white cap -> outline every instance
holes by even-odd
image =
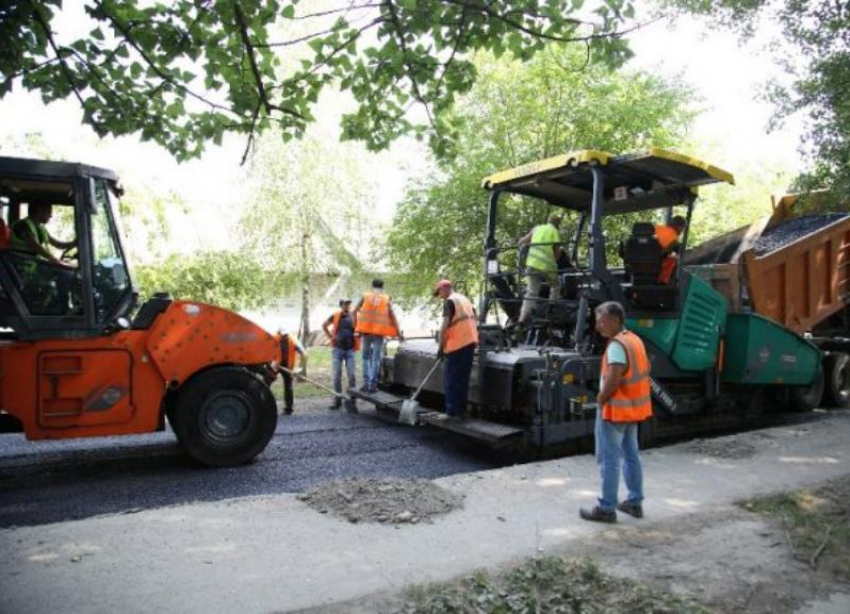
[[[277,330],[278,333],[282,335],[287,333],[287,332],[286,328],[282,327],[279,327]]]

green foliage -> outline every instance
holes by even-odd
[[[664,4],[685,11],[706,15],[746,35],[753,33],[756,17],[769,16],[782,26],[784,36],[777,46],[780,60],[792,79],[791,85],[773,84],[769,96],[778,109],[773,123],[779,124],[794,113],[803,113],[807,119],[807,131],[804,135],[804,146],[814,158],[813,167],[797,177],[796,190],[830,189],[838,203],[846,203],[846,195],[850,190],[850,72],[850,7],[847,3],[828,0],[782,0],[773,4],[762,0],[723,0],[719,2],[704,0],[665,0]]]
[[[138,0],[84,0],[81,5],[90,21],[90,31],[80,38],[54,29],[74,21],[56,19],[62,3],[58,0],[10,0],[0,10],[0,98],[19,82],[26,89],[40,92],[45,102],[74,97],[83,110],[83,120],[101,136],[139,133],[143,139],[156,141],[181,160],[199,156],[208,141],[219,143],[225,133],[256,134],[276,124],[286,140],[302,135],[321,92],[331,83],[354,96],[358,108],[342,117],[343,137],[364,141],[370,149],[379,150],[404,133],[428,140],[436,152],[446,154],[453,150],[454,127],[447,114],[457,95],[469,91],[477,76],[469,55],[480,49],[529,61],[550,41],[582,41],[592,59],[618,65],[630,55],[623,33],[635,15],[631,0],[598,0],[578,17],[584,3],[573,0],[385,0],[377,3],[328,0],[321,5],[293,0],[236,0],[145,2]],[[407,112],[414,105],[425,108],[422,121],[413,120]],[[289,38],[274,40],[279,32],[291,33]]]
[[[480,188],[482,179],[496,171],[571,150],[598,149],[619,153],[642,149],[650,146],[673,147],[681,144],[694,113],[689,109],[690,91],[679,80],[666,81],[654,75],[636,71],[614,72],[595,64],[585,65],[587,57],[574,48],[552,46],[526,65],[482,55],[476,65],[480,78],[473,91],[459,103],[453,117],[460,127],[457,158],[421,185],[412,186],[399,207],[388,240],[388,255],[394,269],[408,273],[402,289],[405,299],[426,296],[429,285],[442,276],[465,281],[471,294],[477,293],[487,218],[487,193]],[[500,245],[512,245],[533,226],[545,220],[547,210],[543,203],[514,197],[501,199],[497,235]],[[622,218],[609,224],[612,238],[630,221]],[[517,251],[504,253],[505,260],[515,268]],[[576,220],[568,218],[561,228],[569,232]]]
[[[264,306],[281,295],[281,287],[287,282],[277,273],[265,270],[251,259],[241,254],[222,251],[197,252],[190,256],[172,255],[157,263],[137,267],[134,276],[143,300],[160,291],[168,292],[176,298],[193,300],[235,310],[246,310]]]
[[[621,579],[603,573],[595,563],[586,559],[567,560],[557,557],[534,558],[495,574],[479,571],[454,583],[437,584],[409,591],[410,598],[395,611],[401,614],[472,614],[483,612],[506,614],[522,614],[530,612],[568,612],[584,614],[630,614],[647,613],[710,614],[713,610],[693,600],[651,589],[634,581]]]

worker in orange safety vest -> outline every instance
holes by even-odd
[[[446,362],[443,373],[443,382],[446,417],[451,420],[459,420],[465,417],[471,371],[476,347],[478,343],[478,335],[475,310],[467,297],[454,291],[451,281],[443,279],[435,285],[434,295],[444,299],[443,316],[439,339],[438,357],[445,356]]]
[[[602,522],[616,522],[616,509],[637,518],[643,518],[643,477],[638,445],[638,424],[652,417],[650,374],[650,363],[643,343],[638,336],[624,328],[625,314],[622,306],[616,302],[607,302],[598,306],[595,313],[597,333],[608,340],[601,362],[600,390],[597,396],[597,412],[595,432],[597,462],[601,472],[602,492],[597,505],[591,509],[580,509],[580,517],[586,520]],[[618,504],[618,490],[621,462],[629,497]]]
[[[284,395],[284,413],[290,416],[293,412],[294,401],[293,384],[293,373],[296,368],[296,358],[300,356],[300,375],[306,374],[306,364],[307,358],[305,349],[296,336],[290,334],[283,328],[279,328],[275,337],[280,345],[282,359],[280,367],[285,367],[286,370],[280,369],[278,371],[283,381]]]
[[[686,226],[686,221],[684,217],[678,215],[671,218],[669,225],[655,225],[655,237],[662,249],[663,257],[662,256],[661,268],[657,282],[663,284],[669,284],[675,271],[678,261],[678,256],[674,250],[678,248],[679,243],[679,239]]]
[[[323,324],[323,330],[330,340],[332,348],[332,370],[333,388],[336,394],[329,409],[338,410],[342,404],[342,372],[344,367],[346,371],[348,387],[346,395],[346,409],[350,412],[356,412],[356,401],[350,396],[356,385],[355,353],[360,349],[360,339],[355,336],[355,324],[351,308],[352,299],[342,298],[339,302],[339,308]]]
[[[365,293],[356,306],[353,313],[356,333],[362,336],[362,369],[363,379],[361,391],[366,392],[376,392],[378,377],[386,339],[395,337],[404,342],[404,337],[399,327],[391,302],[389,295],[384,292],[384,282],[380,279],[373,279],[371,291]]]

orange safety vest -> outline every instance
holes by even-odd
[[[655,225],[655,236],[663,251],[666,252],[679,240],[679,234],[674,227],[667,225]]]
[[[628,363],[622,377],[620,384],[609,401],[604,404],[602,416],[604,420],[615,422],[639,422],[651,417],[652,411],[650,378],[650,364],[643,343],[639,337],[632,332],[624,330],[608,342],[618,342],[625,348]],[[607,375],[607,345],[606,351],[603,355],[601,369]]]
[[[341,310],[336,310],[333,315],[332,327],[332,331],[333,337],[331,340],[331,344],[333,345],[333,340],[335,339],[338,329],[339,322],[342,314]],[[353,351],[359,351],[360,349],[361,339],[355,335],[354,340]]]
[[[454,303],[454,313],[445,332],[444,351],[448,354],[473,344],[478,345],[478,335],[474,310],[471,302],[463,295],[453,292],[447,298]]]
[[[387,294],[381,293],[366,292],[363,296],[362,303],[357,315],[356,332],[366,334],[387,337],[397,336],[398,332],[390,319],[390,298]]]
[[[283,362],[281,366],[294,371],[297,351],[295,341],[291,334],[286,334],[284,338],[278,332],[275,336],[281,348],[282,358]]]

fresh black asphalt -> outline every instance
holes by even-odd
[[[414,428],[382,422],[373,417],[329,411],[281,416],[275,436],[265,451],[250,465],[221,469],[202,468],[184,456],[172,432],[135,436],[28,443],[21,434],[0,434],[0,528],[61,522],[105,514],[121,514],[197,501],[216,501],[239,497],[300,492],[327,480],[349,477],[372,477],[433,478],[503,466],[511,460],[460,437],[425,427]]]

